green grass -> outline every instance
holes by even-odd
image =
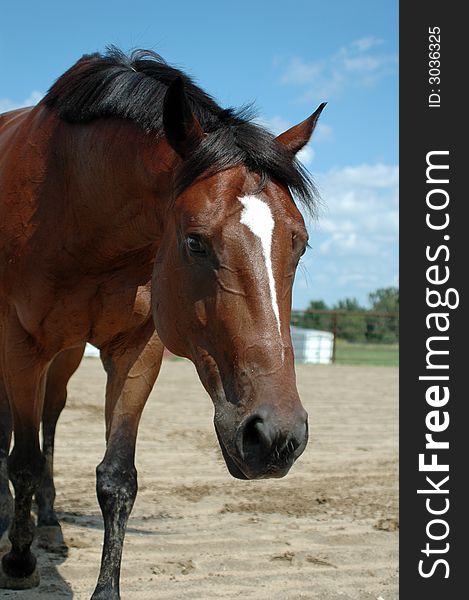
[[[350,343],[338,339],[336,349],[336,364],[355,365],[386,366],[398,366],[399,362],[399,348],[398,344],[370,344]]]

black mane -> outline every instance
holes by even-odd
[[[60,117],[67,122],[82,123],[105,117],[115,117],[131,120],[140,126],[145,132],[163,136],[163,101],[168,86],[178,76],[182,78],[187,96],[193,112],[208,135],[195,151],[183,164],[177,179],[177,193],[181,192],[204,172],[213,174],[233,166],[244,165],[247,169],[260,175],[262,182],[272,179],[284,184],[310,211],[314,212],[316,192],[308,173],[294,157],[275,141],[272,134],[254,122],[248,109],[223,109],[184,73],[170,66],[155,52],[137,49],[128,56],[115,47],[110,47],[104,55],[98,53],[84,56],[55,82],[44,99],[45,104],[56,109]]]

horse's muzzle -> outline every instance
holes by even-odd
[[[293,419],[289,418],[289,425],[282,427],[273,408],[264,406],[260,408],[242,421],[235,434],[235,452],[228,454],[219,434],[218,435],[223,454],[230,473],[235,477],[243,479],[278,478],[285,476],[297,458],[301,455],[305,448],[308,440],[308,428],[307,413],[302,409],[297,412]]]

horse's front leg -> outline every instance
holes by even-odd
[[[70,378],[78,367],[82,359],[85,345],[65,350],[56,356],[48,371],[42,421],[42,429],[43,441],[42,450],[45,462],[41,481],[35,495],[38,509],[38,527],[55,527],[59,526],[54,507],[56,493],[53,477],[53,464],[55,432],[58,419],[65,405],[67,396],[67,385]]]
[[[148,324],[137,347],[133,347],[123,350],[121,346],[115,349],[107,348],[101,351],[102,360],[108,375],[106,394],[106,425],[107,447],[103,460],[97,468],[97,494],[103,516],[105,530],[100,573],[92,600],[116,600],[120,599],[119,584],[121,556],[127,521],[133,506],[137,491],[137,474],[134,463],[136,437],[141,414],[160,369],[163,351],[163,347],[159,339]]]

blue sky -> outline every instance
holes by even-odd
[[[84,53],[102,50],[111,42],[126,50],[136,47],[153,48],[170,62],[192,74],[200,85],[223,105],[238,105],[255,101],[261,121],[277,133],[308,116],[322,100],[328,102],[313,140],[301,156],[317,183],[324,201],[319,220],[309,224],[311,248],[305,256],[295,282],[293,307],[304,308],[311,299],[324,299],[330,304],[344,297],[356,297],[365,304],[370,290],[398,283],[397,217],[398,161],[398,0],[331,0],[327,3],[314,0],[220,2],[209,0],[168,2],[141,0],[137,3],[119,0],[94,2],[86,0],[76,3],[52,0],[42,2],[3,3],[0,25],[0,112],[38,101],[53,81]]]

